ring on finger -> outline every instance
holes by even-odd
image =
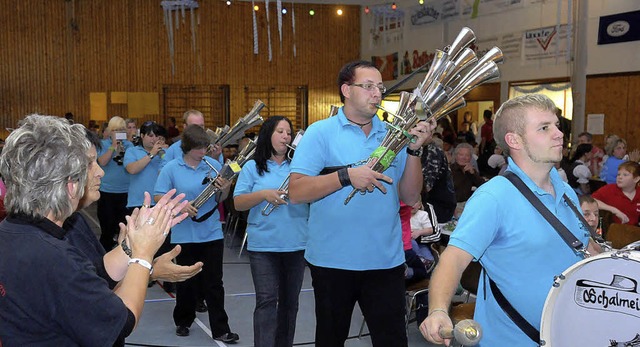
[[[143,204],[142,207],[146,208],[150,208],[152,206],[145,204]]]
[[[149,217],[149,218],[146,222],[146,224],[152,225],[154,223],[155,219],[153,217]]]

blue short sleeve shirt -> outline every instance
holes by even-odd
[[[262,215],[262,211],[268,203],[263,201],[250,209],[247,226],[248,242],[248,250],[266,252],[288,252],[301,250],[305,249],[307,234],[307,225],[309,213],[309,204],[295,204],[281,205],[268,216]],[[262,176],[258,175],[255,160],[250,160],[243,167],[239,175],[234,191],[234,196],[250,193],[267,189],[277,189],[289,175],[290,170],[288,160],[280,164],[270,160],[266,162],[269,172],[265,172]]]
[[[162,158],[163,162],[163,166],[167,163],[178,157],[182,157],[184,153],[183,152],[181,148],[181,140],[179,140],[175,142],[165,150],[165,154]]]
[[[159,156],[154,156],[146,166],[141,171],[136,174],[130,175],[130,181],[128,193],[128,200],[127,207],[135,207],[142,206],[144,198],[144,192],[149,192],[149,194],[153,195],[155,186],[162,160]],[[148,155],[148,153],[142,146],[135,146],[126,151],[124,159],[124,167],[139,160]],[[155,204],[152,196],[152,205]]]
[[[164,166],[161,170],[155,185],[154,195],[163,195],[173,188],[177,188],[177,194],[186,193],[186,200],[193,201],[205,188],[207,184],[203,184],[203,180],[211,170],[206,163],[202,162],[194,169],[188,166],[184,161],[183,156],[179,156]],[[202,222],[198,223],[189,218],[174,226],[171,231],[171,244],[188,243],[199,243],[222,239],[223,237],[219,213],[216,208],[214,212],[209,218]],[[197,217],[200,217],[213,209],[217,205],[213,196],[199,209]],[[219,162],[209,157],[204,157],[208,162],[218,170],[222,167]],[[215,178],[216,174],[212,171],[211,176]]]
[[[384,194],[377,189],[372,193],[356,194],[346,206],[344,200],[352,190],[351,186],[345,187],[310,204],[309,233],[305,258],[312,264],[317,266],[349,270],[363,270],[386,269],[398,266],[404,262],[399,213],[399,201],[398,186],[405,166],[407,155],[405,150],[401,150],[384,174],[394,179],[392,184],[382,183],[388,192]],[[311,176],[318,176],[323,168],[348,165],[362,165],[379,146],[386,134],[385,124],[376,117],[372,117],[372,131],[366,137],[361,128],[348,122],[341,108],[336,116],[313,123],[307,130],[296,149],[296,153],[291,164],[291,172]]]
[[[102,167],[105,173],[101,181],[100,191],[111,193],[127,193],[128,191],[130,180],[130,176],[128,172],[126,172],[124,164],[120,166],[111,158],[106,165]],[[111,139],[103,139],[101,142],[102,148],[98,154],[98,157],[102,156],[112,145]],[[125,152],[134,146],[129,140],[123,140],[123,144]],[[113,153],[112,158],[117,155],[117,153]]]
[[[449,245],[465,250],[481,263],[486,272],[495,282],[510,303],[533,326],[539,329],[543,307],[548,293],[552,286],[554,277],[582,259],[562,239],[555,230],[516,188],[505,177],[497,176],[477,189],[468,201],[457,226],[450,238]],[[475,312],[475,317],[485,332],[480,346],[537,346],[506,315],[496,302],[483,274],[480,280]],[[555,197],[539,187],[509,158],[508,170],[516,173],[552,213],[581,241],[586,245],[589,237],[589,232],[561,197],[566,194],[579,209],[578,199],[572,188],[561,180],[555,168],[551,170],[551,181],[555,191]]]

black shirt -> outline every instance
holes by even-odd
[[[111,346],[121,334],[129,317],[129,311],[120,298],[112,292],[105,281],[96,274],[96,269],[83,252],[64,239],[66,232],[61,228],[47,219],[35,220],[22,217],[8,217],[0,226],[0,338],[4,347],[17,346]]]

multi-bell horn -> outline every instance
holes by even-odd
[[[232,180],[238,175],[241,170],[241,167],[252,157],[255,152],[255,140],[250,140],[248,144],[244,147],[235,160],[230,160],[225,163],[219,172],[206,160],[203,157],[203,160],[218,176],[228,180]],[[211,179],[205,188],[190,204],[197,209],[201,207],[212,197],[219,191],[219,188],[214,185],[215,180]]]
[[[448,47],[445,48],[445,50],[448,54],[454,58],[466,47],[475,42],[476,38],[475,34],[471,29],[467,27],[463,27],[452,44]]]
[[[367,165],[377,172],[382,172],[388,168],[398,152],[410,141],[414,141],[414,137],[408,132],[419,121],[416,113],[416,103],[419,99],[427,119],[437,119],[456,109],[463,107],[466,103],[463,97],[467,92],[481,84],[498,79],[500,75],[496,64],[502,62],[502,52],[497,48],[492,48],[480,60],[469,46],[477,39],[471,29],[464,27],[457,36],[451,45],[446,47],[442,50],[436,50],[435,56],[425,77],[412,94],[404,92],[400,93],[400,99],[397,111],[394,115],[394,122],[387,126],[387,133],[381,144],[370,156],[367,160]],[[346,205],[355,194],[355,188],[344,201]]]

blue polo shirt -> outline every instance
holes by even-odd
[[[384,194],[377,189],[372,193],[356,194],[346,206],[343,202],[353,188],[349,185],[310,204],[309,233],[305,257],[313,265],[337,269],[358,270],[388,269],[398,266],[404,262],[399,213],[399,203],[398,186],[405,166],[407,155],[405,150],[401,150],[384,174],[394,179],[392,184],[383,183],[388,193]],[[291,166],[291,172],[311,176],[317,176],[323,168],[353,164],[366,160],[382,141],[386,133],[385,125],[375,116],[372,120],[372,129],[367,137],[359,127],[347,121],[341,107],[336,116],[313,123],[307,130],[296,150]]]
[[[129,188],[130,176],[128,172],[126,172],[124,165],[119,165],[112,159],[119,153],[113,152],[112,157],[105,166],[101,166],[105,172],[101,182],[100,191],[111,193],[127,193]],[[98,154],[98,157],[102,156],[112,145],[111,138],[101,140],[102,148]],[[128,151],[133,145],[129,140],[122,140],[125,151]]]
[[[185,193],[187,200],[192,201],[205,189],[206,185],[202,184],[210,169],[207,164],[201,161],[198,166],[194,169],[188,166],[184,161],[183,156],[179,156],[164,166],[161,170],[155,185],[154,195],[163,195],[173,188],[177,188],[177,194]],[[188,243],[199,243],[222,239],[223,235],[217,208],[214,213],[207,219],[200,223],[195,222],[190,218],[186,219],[172,228],[171,239],[171,244]],[[200,217],[213,209],[215,205],[215,199],[213,196],[199,209],[197,217]],[[222,167],[219,162],[209,157],[204,157],[208,162],[218,170]],[[215,178],[216,174],[212,171],[211,176]]]
[[[307,233],[307,224],[309,213],[309,204],[295,204],[281,205],[268,216],[263,216],[261,212],[268,203],[263,201],[250,209],[247,223],[248,245],[247,249],[251,251],[272,252],[288,252],[301,250],[305,248]],[[271,160],[266,161],[269,172],[264,172],[262,176],[258,175],[255,160],[250,160],[243,167],[239,175],[234,191],[234,196],[255,192],[267,189],[277,189],[288,176],[290,171],[289,164],[286,160],[279,164]]]
[[[144,169],[133,175],[130,174],[130,182],[129,186],[127,207],[135,207],[142,206],[144,198],[144,192],[149,192],[149,194],[153,195],[155,185],[159,172],[162,160],[159,156],[154,156]],[[139,160],[149,154],[142,146],[135,146],[126,151],[124,159],[124,167]],[[152,196],[152,205],[155,205],[155,203]]]
[[[182,157],[184,153],[183,152],[180,146],[181,146],[181,140],[179,140],[175,142],[165,150],[165,154],[162,158],[164,162],[163,165],[178,157]]]
[[[450,238],[449,245],[465,250],[479,261],[507,299],[522,316],[539,330],[544,303],[553,283],[554,277],[582,259],[566,244],[555,230],[519,191],[505,177],[497,176],[478,188],[468,201],[457,226]],[[537,346],[508,317],[495,301],[488,286],[483,275],[480,280],[474,317],[483,328],[484,334],[479,346]],[[555,197],[538,186],[509,158],[508,170],[518,175],[550,211],[581,241],[586,245],[589,237],[589,232],[561,197],[565,194],[579,207],[578,199],[572,188],[561,180],[555,168],[550,169],[551,181],[555,191]]]

